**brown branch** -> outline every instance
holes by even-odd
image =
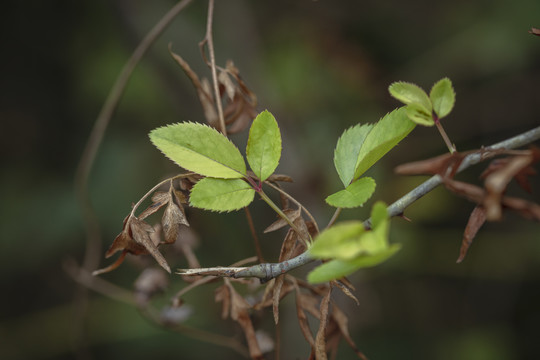
[[[215,101],[215,105],[217,109],[220,128],[221,132],[227,137],[227,133],[222,104],[217,75],[214,47],[213,36],[212,34],[213,24],[214,0],[209,0],[206,33],[205,37],[199,44],[203,57],[206,62],[206,58],[204,50],[204,46],[207,45],[210,57],[210,61],[209,65],[211,69],[213,86]]]

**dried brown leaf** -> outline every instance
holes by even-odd
[[[330,303],[331,288],[329,286],[325,296],[322,298],[320,306],[320,317],[319,328],[315,340],[315,348],[316,360],[327,360],[326,345],[326,329],[328,322],[329,305]]]
[[[267,227],[267,228],[262,232],[267,233],[278,230],[288,225],[287,221],[280,217],[279,219]],[[294,222],[300,215],[301,214],[301,210],[300,208],[296,210],[290,209],[282,210],[285,214],[290,220]]]
[[[293,181],[293,180],[290,176],[282,174],[273,174],[265,181],[274,182],[285,182],[292,183]]]
[[[447,153],[430,159],[408,163],[397,166],[394,170],[396,174],[405,175],[433,175],[438,174],[444,177],[453,178],[465,156],[470,153],[463,153],[455,152],[451,154]]]
[[[248,311],[250,307],[249,303],[239,294],[236,291],[227,278],[225,282],[229,289],[231,296],[231,319],[237,321],[242,328],[248,344],[249,353],[252,359],[263,359],[262,351],[259,346],[255,332]]]
[[[512,197],[503,197],[502,202],[503,206],[507,208],[515,211],[519,213],[523,217],[527,219],[531,219],[533,220],[540,221],[540,205],[523,199]]]
[[[273,313],[275,324],[278,324],[279,320],[279,307],[280,295],[283,284],[285,279],[285,275],[283,274],[284,275],[280,275],[276,278],[275,285],[273,288],[272,305]]]
[[[532,27],[528,32],[531,34],[538,36],[540,36],[540,29]]]
[[[205,117],[207,121],[211,126],[216,127],[218,123],[218,117],[217,112],[215,107],[210,84],[208,80],[204,79],[200,80],[197,74],[191,69],[189,65],[180,55],[173,53],[169,45],[169,51],[174,60],[180,65],[186,74],[192,82],[197,92]]]
[[[467,225],[465,229],[461,247],[460,252],[459,258],[457,259],[457,263],[461,263],[464,259],[472,242],[478,231],[485,222],[486,220],[486,211],[484,207],[478,204],[473,210],[470,215]]]
[[[443,182],[446,188],[458,195],[465,197],[468,200],[477,204],[482,204],[485,196],[485,190],[482,188],[475,185],[463,182],[450,179],[444,179]]]
[[[489,221],[500,220],[502,216],[502,210],[501,199],[510,181],[519,173],[526,168],[533,162],[534,158],[531,154],[524,156],[515,156],[509,159],[498,169],[487,176],[485,180],[485,186],[487,193],[483,203],[486,210],[486,216]]]
[[[332,318],[336,323],[342,336],[344,337],[346,341],[360,359],[367,360],[366,356],[359,350],[354,342],[351,337],[348,328],[348,318],[342,310],[334,303],[332,303]]]
[[[150,232],[154,232],[154,229],[148,224],[143,221],[136,218],[137,217],[132,217],[129,222],[130,232],[134,241],[139,245],[142,245],[150,255],[152,255],[157,262],[162,267],[170,273],[170,268],[162,254],[159,251],[156,246],[152,241],[149,235]]]
[[[315,341],[312,334],[309,324],[308,319],[304,311],[304,305],[305,301],[303,301],[303,296],[296,282],[295,281],[296,299],[296,307],[298,320],[301,331],[303,335],[313,349],[314,349],[315,345]]]
[[[143,220],[150,215],[156,212],[170,201],[170,196],[168,192],[164,192],[158,191],[153,194],[152,199],[152,203],[149,207],[139,214],[138,219]]]
[[[169,202],[168,206],[164,212],[162,219],[162,223],[165,243],[174,243],[177,239],[179,235],[181,225],[189,226],[184,211],[177,204],[173,202]]]
[[[218,75],[218,82],[224,87],[225,91],[225,92],[230,100],[233,100],[235,96],[236,91],[235,86],[231,78],[226,70],[221,70]]]
[[[358,298],[351,292],[351,288],[354,289],[354,287],[349,288],[348,284],[353,285],[345,278],[340,279],[342,280],[337,281],[333,281],[332,284],[339,288],[345,295],[351,299],[359,306],[360,304]]]

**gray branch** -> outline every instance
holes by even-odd
[[[261,282],[265,282],[287,272],[316,260],[307,251],[289,260],[279,263],[264,263],[248,267],[220,267],[193,269],[180,269],[177,274],[188,275],[209,275],[239,278],[259,278]],[[406,208],[442,183],[442,179],[438,174],[430,178],[402,197],[388,207],[389,216],[396,216],[402,214]],[[531,143],[540,139],[540,126],[529,131],[503,141],[484,148],[486,153],[490,150],[511,149],[515,149]],[[468,155],[464,158],[458,170],[460,172],[486,159],[482,153],[475,152]],[[369,228],[370,223],[370,218],[363,223]]]

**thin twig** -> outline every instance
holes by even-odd
[[[251,212],[248,207],[245,207],[244,209],[252,237],[254,241],[255,245],[255,249],[257,254],[258,260],[260,263],[264,262],[264,259],[260,243],[259,238],[256,231],[251,214]]]
[[[111,89],[103,106],[96,120],[78,165],[75,178],[75,184],[77,196],[82,210],[87,236],[87,243],[83,263],[83,267],[88,269],[97,267],[99,260],[101,244],[101,237],[98,222],[92,207],[89,195],[88,186],[88,178],[96,157],[97,152],[114,111],[115,111],[135,67],[154,42],[173,20],[186,6],[190,4],[193,0],[182,0],[169,10],[150,31],[144,38],[134,51],[130,58],[124,66]]]
[[[217,109],[220,128],[221,132],[226,136],[227,136],[226,124],[225,123],[222,105],[221,94],[220,96],[216,67],[215,55],[213,37],[212,31],[213,27],[214,0],[209,0],[207,22],[206,33],[205,38],[201,41],[199,45],[204,58],[206,59],[204,52],[204,45],[207,44],[210,57],[210,63],[209,65],[211,69],[213,86],[215,101],[215,105]]]
[[[208,270],[214,275],[238,278],[243,277],[254,277],[259,278],[261,282],[265,282],[315,260],[307,251],[294,258],[278,263],[266,263],[255,265],[251,267],[236,269],[232,270],[228,268],[188,269],[196,275],[204,274]],[[389,215],[393,217],[402,214],[404,209],[442,183],[442,179],[439,175],[435,175],[411,191],[388,207]],[[485,148],[486,151],[500,149],[512,149],[526,145],[540,139],[540,126],[531,130],[511,138]],[[460,172],[486,159],[481,153],[472,153],[464,158],[458,170]],[[370,227],[370,219],[364,221],[364,226]],[[179,269],[179,274],[185,274],[184,270]]]

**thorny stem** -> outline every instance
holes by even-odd
[[[243,277],[254,277],[258,278],[263,282],[269,281],[277,276],[314,261],[315,259],[311,257],[308,250],[296,257],[280,263],[265,263],[245,268],[237,268],[232,271],[229,268],[223,267],[212,268],[212,275],[238,278]],[[441,183],[442,179],[439,175],[435,175],[396,201],[388,207],[388,212],[391,217],[402,214],[405,208],[409,206],[424,195],[428,193]],[[485,148],[486,150],[513,149],[532,143],[540,138],[540,126],[516,136]],[[457,172],[460,172],[486,159],[482,153],[473,153],[466,156],[463,160]],[[203,268],[199,269],[179,269],[177,273],[189,275],[208,275],[207,269]],[[370,219],[364,221],[364,226],[370,227]]]
[[[445,143],[451,154],[455,152],[456,152],[456,148],[454,144],[452,144],[440,121],[437,116],[434,116],[434,120],[435,124]]]
[[[215,100],[215,104],[217,109],[219,122],[222,133],[227,136],[226,124],[225,123],[222,105],[217,76],[215,56],[213,38],[212,32],[213,20],[214,4],[214,0],[209,0],[207,22],[206,34],[204,40],[199,44],[204,57],[204,45],[207,44],[210,57],[210,65],[212,76],[214,94]]]

